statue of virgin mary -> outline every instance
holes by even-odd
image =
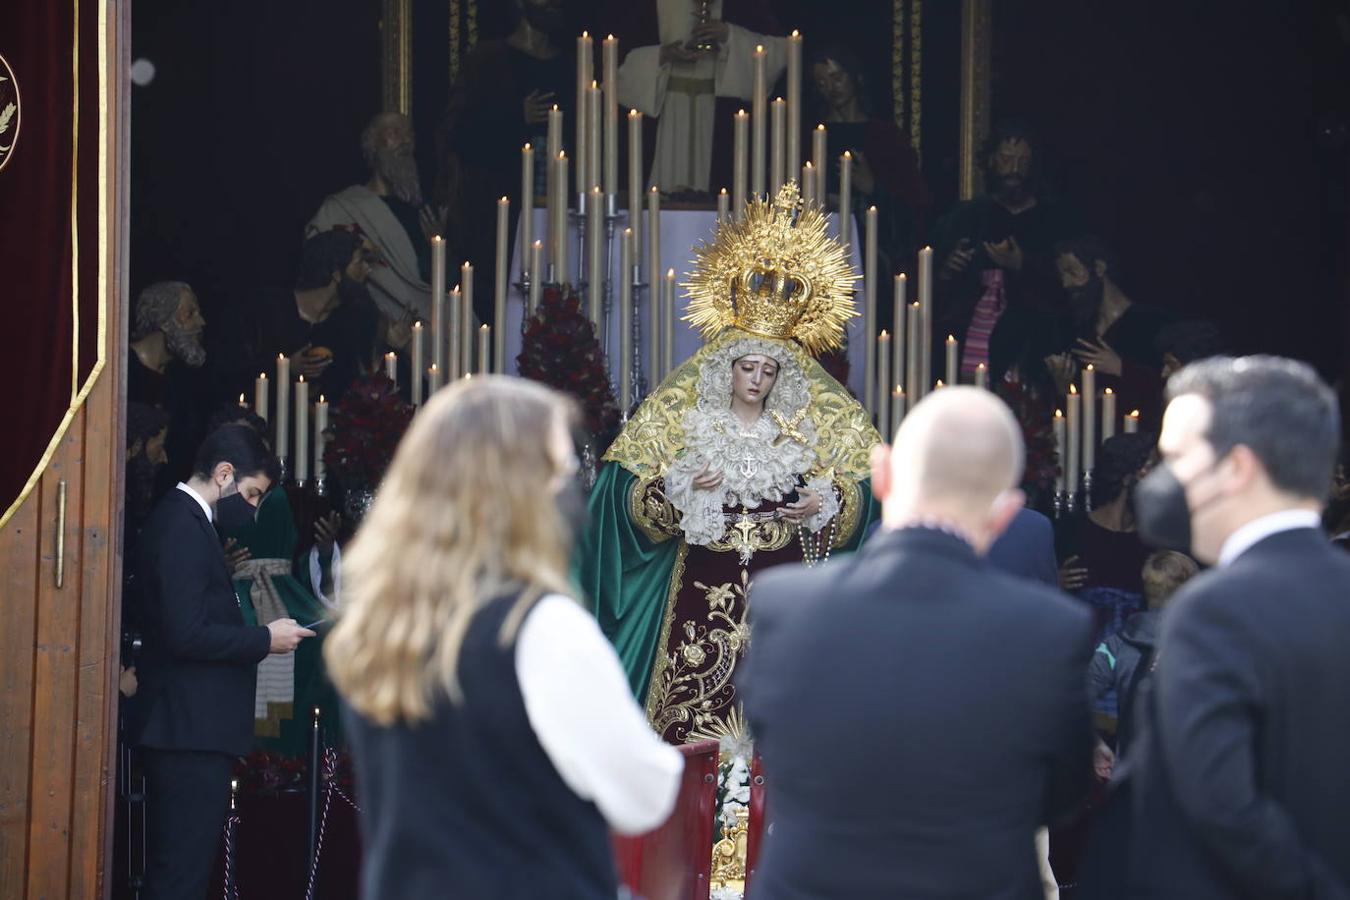
[[[687,319],[703,331],[707,343],[646,398],[606,454],[590,500],[590,527],[579,547],[579,577],[604,632],[613,641],[654,729],[670,743],[746,737],[733,680],[752,637],[747,622],[747,592],[757,570],[789,562],[819,563],[834,553],[856,549],[876,513],[868,479],[870,450],[880,439],[862,406],[816,362],[813,354],[841,345],[844,323],[855,314],[852,296],[856,275],[817,205],[802,206],[793,182],[771,202],[752,201],[743,220],[721,224],[712,244],[701,245],[687,290],[691,298]]]

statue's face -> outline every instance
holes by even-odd
[[[856,90],[853,80],[847,70],[834,60],[826,60],[814,65],[812,75],[818,93],[831,109],[840,110],[847,106],[854,98]]]
[[[762,407],[776,381],[779,368],[778,362],[769,357],[756,354],[751,354],[733,361],[732,391],[734,400],[749,406],[757,405]]]

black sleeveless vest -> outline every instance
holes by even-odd
[[[348,707],[344,709],[344,724],[353,751],[363,847],[362,896],[374,900],[410,898],[614,898],[618,887],[607,826],[594,804],[578,797],[562,780],[530,727],[515,669],[515,642],[501,646],[500,627],[517,599],[514,595],[490,601],[474,616],[461,649],[458,675],[464,698],[456,705],[444,693],[437,697],[431,720],[380,728]]]

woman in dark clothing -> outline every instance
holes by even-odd
[[[803,147],[810,147],[810,132],[819,122],[827,126],[827,146],[826,191],[832,208],[837,207],[840,158],[846,150],[853,156],[851,183],[852,210],[859,225],[870,205],[878,208],[879,271],[898,272],[910,269],[933,200],[920,173],[918,157],[909,141],[891,118],[874,116],[869,109],[867,86],[861,61],[851,49],[835,43],[812,55],[807,71],[813,85],[811,117],[803,121]],[[801,173],[788,173],[788,177],[799,177]]]
[[[1142,569],[1148,550],[1137,534],[1130,497],[1134,484],[1150,470],[1157,441],[1152,434],[1118,434],[1102,444],[1093,476],[1091,511],[1068,519],[1061,523],[1057,533],[1057,553],[1061,562],[1060,587],[1094,605],[1098,618],[1100,641],[1119,631],[1125,620],[1142,606]]]

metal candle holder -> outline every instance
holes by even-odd
[[[1083,473],[1082,482],[1082,491],[1084,502],[1084,510],[1089,512],[1093,510],[1092,499],[1092,490],[1094,477],[1092,470],[1088,470]]]

